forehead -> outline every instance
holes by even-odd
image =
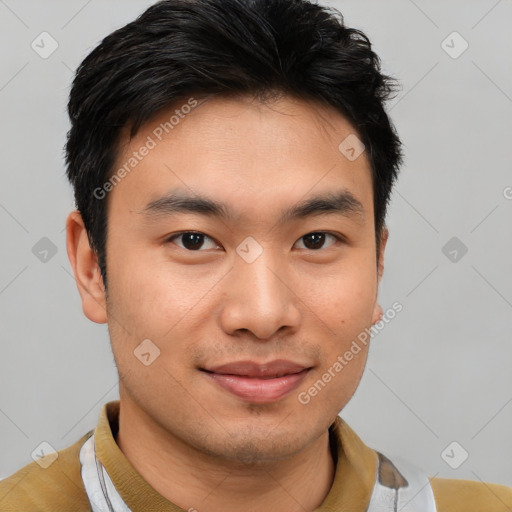
[[[211,97],[205,99],[187,98],[160,112],[140,128],[136,136],[130,140],[124,134],[114,172],[124,168],[123,177],[110,192],[115,202],[115,196],[124,196],[125,202],[136,211],[159,199],[167,191],[181,189],[189,194],[214,197],[224,202],[235,204],[252,216],[278,205],[281,212],[283,202],[293,203],[310,195],[341,189],[349,190],[364,206],[368,215],[373,206],[370,167],[365,151],[356,159],[349,159],[340,149],[340,142],[357,136],[353,127],[339,112],[329,107],[285,96],[266,104],[250,97],[227,98]]]

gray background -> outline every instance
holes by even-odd
[[[388,107],[405,145],[406,159],[387,220],[391,232],[380,296],[384,310],[399,300],[404,310],[374,338],[368,365],[359,389],[342,415],[366,443],[388,455],[407,458],[433,475],[512,484],[512,271],[512,188],[511,153],[512,138],[511,7],[510,0],[450,1],[403,0],[385,1],[329,1],[344,13],[348,25],[365,30],[383,61],[384,70],[400,78],[403,90]],[[69,0],[56,1],[0,0],[0,70],[1,148],[0,227],[2,236],[0,278],[0,478],[31,461],[31,452],[44,440],[58,450],[71,444],[95,425],[102,403],[117,398],[117,377],[105,325],[92,324],[83,314],[65,248],[64,221],[73,206],[72,191],[65,178],[62,151],[68,124],[65,108],[73,70],[102,37],[141,14],[151,1]],[[44,60],[30,46],[43,30],[49,32],[60,46]],[[456,470],[448,465],[440,454],[455,440],[470,456]],[[31,250],[45,236],[58,250],[42,262]],[[452,465],[462,460],[462,448],[447,451]],[[451,32],[456,31],[470,44],[467,50],[455,59],[464,42]],[[458,237],[454,247],[442,250],[451,237]],[[469,250],[462,257],[461,243]]]

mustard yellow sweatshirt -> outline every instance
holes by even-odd
[[[69,447],[59,451],[57,459],[45,469],[34,461],[0,482],[0,512],[90,512],[91,508],[82,482],[79,452],[84,442],[94,433],[97,456],[104,466],[123,500],[133,512],[186,512],[156,492],[135,470],[116,444],[115,437],[118,427],[119,401],[113,401],[103,405],[97,426]],[[364,512],[368,506],[376,479],[378,464],[378,452],[365,445],[339,416],[330,428],[337,447],[336,472],[331,490],[319,508],[314,512]],[[432,478],[431,483],[438,512],[512,512],[512,488],[499,485],[463,480]]]

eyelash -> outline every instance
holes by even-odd
[[[175,239],[180,237],[186,234],[195,234],[203,236],[213,241],[219,245],[217,241],[205,234],[201,232],[193,231],[185,231],[176,233],[166,239],[164,243],[172,243]],[[316,234],[321,234],[330,235],[336,239],[337,241],[342,243],[346,242],[345,237],[339,234],[327,231],[314,231],[306,234],[299,238],[298,241],[309,235]],[[177,246],[189,252],[206,252],[200,249],[195,251],[187,249],[183,247]],[[320,249],[304,249],[313,252],[318,252],[325,248],[321,247]],[[332,244],[330,247],[336,244]]]

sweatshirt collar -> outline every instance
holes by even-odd
[[[376,477],[378,457],[376,452],[364,444],[361,440],[342,418],[338,416],[329,428],[332,449],[337,456],[335,473],[333,483],[327,496],[315,512],[332,512],[342,510],[367,510]],[[96,455],[104,466],[121,497],[129,508],[135,511],[142,510],[165,512],[185,512],[181,508],[175,505],[158,493],[134,468],[117,445],[115,439],[118,429],[120,401],[116,400],[103,404],[95,431]]]

